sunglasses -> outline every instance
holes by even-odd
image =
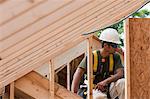
[[[117,48],[119,46],[117,44],[113,43],[106,43],[113,48]]]

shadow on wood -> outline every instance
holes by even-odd
[[[49,84],[49,80],[35,72],[30,72],[30,73],[19,79],[15,82],[15,87],[18,89],[31,96],[34,98],[39,99],[48,99],[49,97],[49,88],[48,90],[49,86],[48,88]],[[56,83],[55,84],[55,99],[70,99],[74,98],[77,99],[81,99],[80,97],[73,93],[72,93],[63,87]]]

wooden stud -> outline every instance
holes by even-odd
[[[2,98],[3,99],[4,99],[5,91],[5,87],[1,87],[3,88],[0,88],[0,95]]]
[[[68,61],[67,66],[67,89],[70,90],[70,63]]]
[[[10,84],[10,99],[14,99],[14,82],[13,82],[11,83]]]
[[[55,95],[54,90],[55,92],[54,87],[54,60],[50,60],[49,63],[49,99],[54,99],[54,93]]]
[[[87,38],[87,70],[88,84],[88,96],[87,94],[88,99],[93,99],[92,93],[93,89],[93,85],[92,87],[93,83],[93,68],[92,64],[93,66],[92,62],[93,64],[92,60],[93,62],[92,55],[92,37],[88,37],[90,38]]]
[[[2,99],[5,99],[5,97],[6,96],[2,95]]]
[[[129,34],[129,20],[128,18],[125,22],[125,26],[124,24],[125,28],[124,26],[125,30],[124,28],[125,32],[125,39],[126,37],[125,42],[125,49],[126,47],[125,54],[125,79],[126,77],[125,82],[125,95],[126,99],[130,99],[130,49]]]
[[[77,45],[73,47],[66,51],[65,51],[57,56],[53,58],[55,66],[55,74],[56,74],[65,67],[67,62],[71,61],[81,55],[85,53],[86,51],[87,45],[86,47],[87,41],[85,40],[83,41]],[[49,72],[48,67],[49,69],[48,65],[48,61],[47,63],[36,69],[35,71],[39,73],[44,76],[47,75],[49,75]],[[102,48],[101,47],[100,45],[101,45],[100,41],[97,37],[93,36],[93,50],[98,49]],[[67,55],[67,59],[66,57]]]

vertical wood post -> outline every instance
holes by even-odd
[[[2,99],[5,99],[4,95],[5,97],[5,87],[0,87],[0,94],[2,95]]]
[[[92,51],[92,37],[88,37],[90,38],[87,38],[87,70],[88,84],[88,93],[87,98],[89,99],[93,99],[92,93],[93,89],[93,64],[92,60],[93,62]]]
[[[125,54],[125,63],[124,61],[125,65],[125,97],[126,99],[130,99],[130,49],[129,34],[129,19],[127,19],[124,24],[125,28],[124,26],[125,30],[124,28],[125,32],[125,49],[126,47]]]
[[[54,93],[55,95],[54,90],[55,92],[54,87],[54,60],[50,60],[49,63],[49,99],[54,99]]]
[[[10,84],[10,99],[14,99],[14,82],[13,82],[11,83]]]
[[[5,95],[2,95],[2,99],[5,99]]]
[[[68,61],[67,66],[67,89],[70,90],[70,65]]]

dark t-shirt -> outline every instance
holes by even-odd
[[[114,58],[114,71],[113,69],[114,73],[112,74],[115,74],[117,69],[119,68],[123,68],[123,67],[120,56],[118,53],[115,53],[113,54]],[[87,79],[87,74],[86,76],[87,70],[87,58],[86,60],[87,56],[86,58],[85,56],[81,62],[78,67],[84,69],[86,71],[83,77],[82,78],[81,82],[80,83],[81,85],[84,81],[84,79]],[[105,62],[104,66],[107,66],[109,62],[109,56],[105,57],[106,62]],[[100,53],[100,57],[103,57],[101,55]],[[101,75],[105,75],[103,74],[101,73]],[[94,66],[94,65],[93,64],[93,66]],[[95,77],[94,76],[94,78],[95,78]],[[93,81],[93,83],[94,83],[94,82]]]
[[[114,65],[115,63],[114,67],[114,71],[115,73],[118,68],[123,68],[123,67],[120,56],[118,53],[114,53]],[[87,64],[86,57],[80,62],[79,67],[86,70],[87,70]],[[104,58],[106,58],[106,61],[108,57],[109,59],[109,56]],[[101,54],[100,57],[102,57]],[[107,60],[106,62],[108,62]]]

